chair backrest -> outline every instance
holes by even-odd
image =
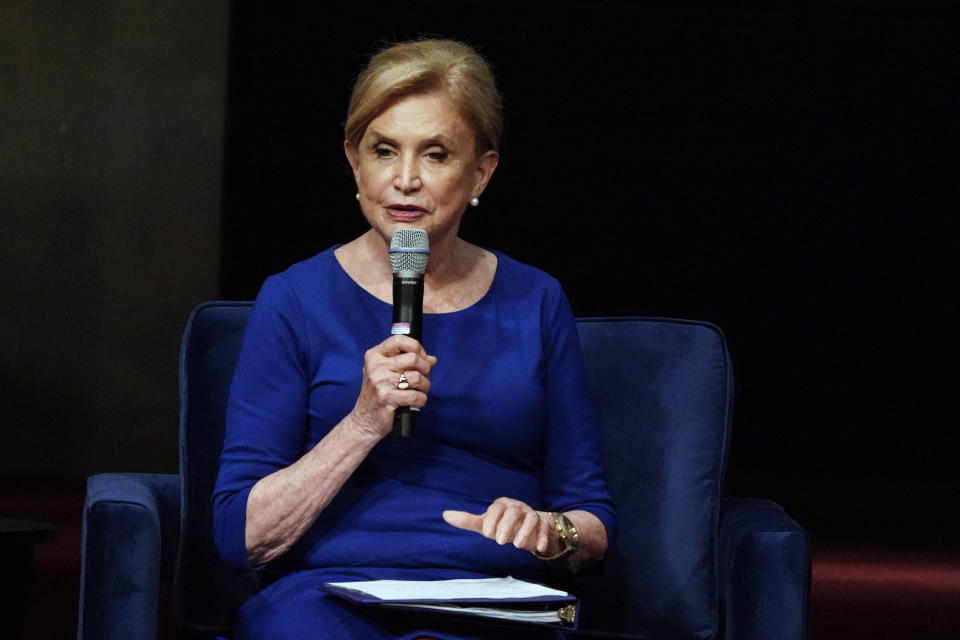
[[[712,324],[682,320],[645,318],[579,319],[578,326],[585,362],[589,391],[596,416],[605,471],[620,521],[620,540],[609,551],[604,572],[596,583],[588,584],[584,594],[583,625],[588,628],[641,633],[658,638],[709,638],[717,636],[719,624],[719,600],[717,576],[717,538],[722,484],[731,419],[733,387],[732,368],[723,333]]]
[[[590,628],[650,633],[660,637],[707,638],[716,633],[718,618],[716,543],[721,488],[732,399],[732,373],[723,334],[713,325],[676,319],[579,319],[578,326],[609,484],[618,509],[621,533],[618,543],[609,553],[604,573],[585,588],[584,625]],[[181,421],[180,444],[182,495],[181,543],[175,579],[175,602],[179,623],[189,629],[228,633],[235,623],[238,606],[257,589],[256,575],[239,576],[223,566],[213,542],[210,502],[223,439],[226,399],[252,304],[248,302],[214,302],[200,305],[189,318],[181,350]]]
[[[180,544],[174,579],[174,603],[178,624],[190,630],[229,634],[235,625],[238,607],[257,590],[257,574],[242,576],[225,567],[214,544],[211,502],[224,436],[224,423],[228,393],[252,306],[252,302],[210,302],[198,306],[189,317],[182,341],[180,357],[180,442],[181,518]]]

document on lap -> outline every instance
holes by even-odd
[[[579,605],[575,597],[563,591],[506,576],[506,578],[462,579],[423,581],[381,580],[353,582],[323,583],[318,587],[322,590],[357,604],[408,609],[519,622],[560,625],[569,628],[575,628]]]

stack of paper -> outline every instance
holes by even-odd
[[[498,578],[419,581],[383,580],[352,582],[324,583],[318,588],[357,604],[371,605],[500,619],[509,621],[548,624],[558,624],[571,628],[575,627],[579,604],[575,597],[565,592],[537,584],[508,577]]]

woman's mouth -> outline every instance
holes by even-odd
[[[417,219],[426,213],[425,209],[412,205],[395,204],[387,206],[387,213],[394,219],[400,221],[411,221]]]

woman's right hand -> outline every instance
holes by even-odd
[[[401,406],[421,407],[426,404],[430,384],[429,373],[437,361],[437,357],[427,354],[419,342],[407,335],[393,335],[367,351],[364,357],[362,384],[359,396],[351,414],[353,421],[370,436],[380,440],[392,430],[395,410]],[[402,373],[405,377],[409,387],[401,390],[398,386]]]

